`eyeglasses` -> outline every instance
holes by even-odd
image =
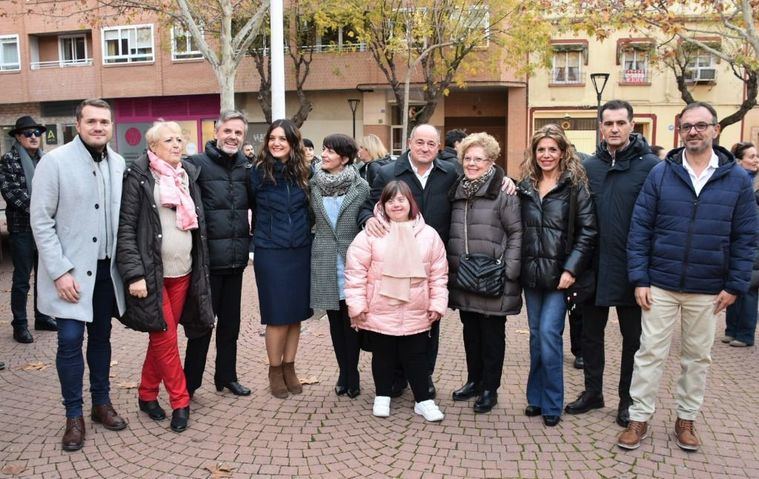
[[[475,163],[479,165],[480,165],[489,161],[490,160],[486,158],[472,157],[465,157],[461,160],[463,164],[470,163]]]
[[[25,130],[21,132],[22,135],[27,138],[31,138],[32,136],[41,137],[43,132],[39,129],[35,129],[31,130]]]
[[[714,123],[699,122],[694,124],[687,123],[679,125],[679,129],[681,133],[689,133],[693,127],[698,132],[704,132],[709,126],[713,126],[716,124]]]

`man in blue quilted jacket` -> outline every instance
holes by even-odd
[[[678,128],[684,147],[671,151],[665,160],[652,169],[636,202],[628,239],[628,278],[635,287],[635,297],[642,310],[642,331],[639,350],[636,354],[630,393],[632,404],[629,410],[629,426],[618,438],[617,446],[635,450],[648,435],[648,422],[654,413],[656,396],[678,315],[681,329],[680,374],[677,387],[677,418],[674,431],[678,447],[693,452],[701,445],[693,425],[703,401],[717,315],[748,290],[757,237],[757,217],[751,180],[746,172],[738,166],[730,152],[714,143],[720,132],[716,111],[707,103],[693,102],[681,111]]]

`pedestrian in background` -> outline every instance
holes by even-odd
[[[358,142],[358,160],[356,163],[357,168],[361,177],[366,180],[370,187],[380,168],[392,161],[392,160],[380,138],[376,135],[370,134],[361,138]]]

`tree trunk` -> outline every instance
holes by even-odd
[[[217,79],[219,83],[220,91],[220,110],[222,111],[235,109],[235,83],[236,69],[232,67],[225,68],[222,66],[216,73]]]

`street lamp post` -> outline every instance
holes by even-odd
[[[599,113],[601,105],[602,94],[604,90],[610,75],[609,73],[593,73],[590,75],[596,94],[597,98],[596,121],[596,145],[600,144],[600,120]]]
[[[353,131],[353,137],[355,140],[356,134],[356,113],[359,102],[360,104],[360,99],[352,98],[351,98],[347,100],[352,113]]]

